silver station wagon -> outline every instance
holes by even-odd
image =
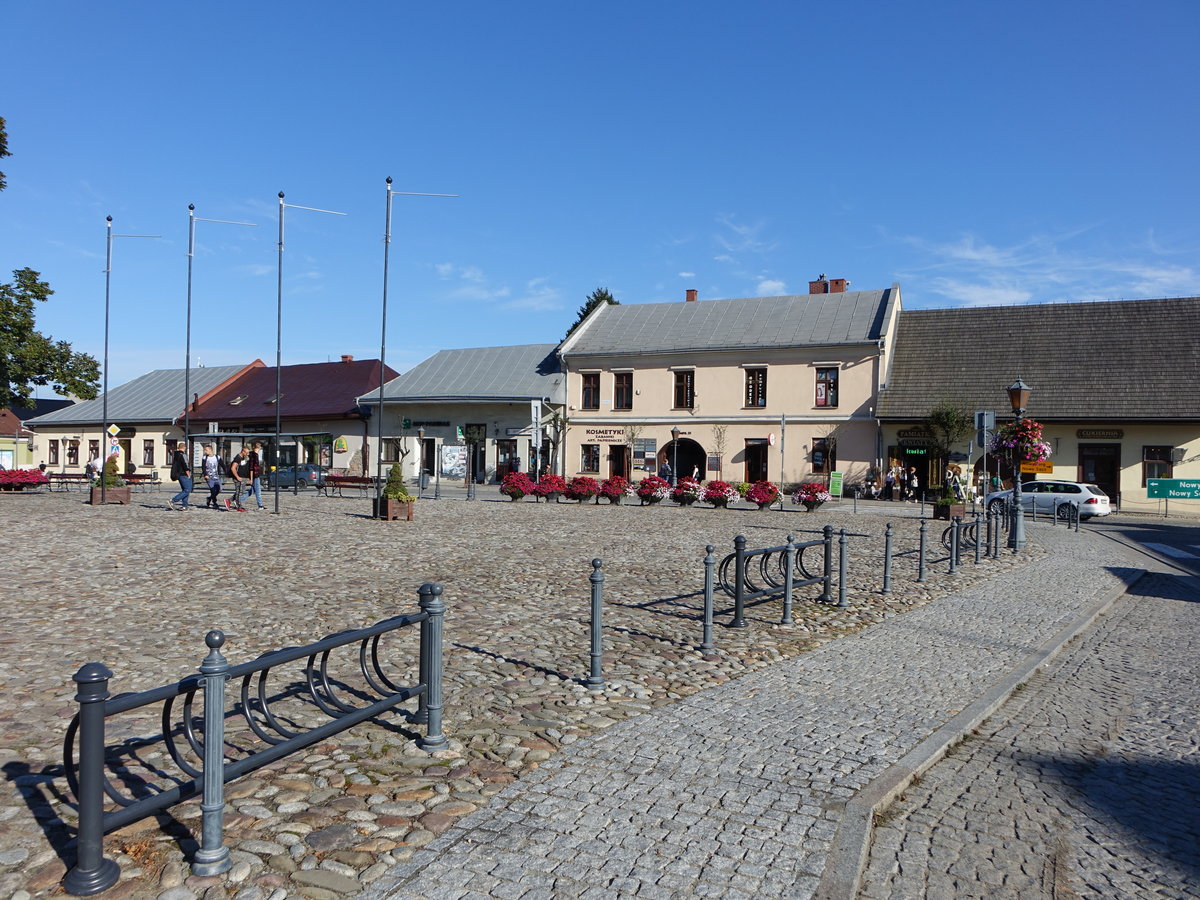
[[[1037,514],[1056,515],[1065,519],[1073,515],[1072,507],[1078,507],[1081,519],[1109,515],[1111,511],[1109,496],[1096,484],[1051,480],[1022,482],[1022,506],[1025,511],[1029,512],[1036,508]],[[1012,497],[1012,489],[987,494],[985,501],[986,507],[991,510]]]

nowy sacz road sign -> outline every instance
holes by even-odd
[[[1168,479],[1147,479],[1147,492],[1149,498],[1172,499],[1200,499],[1200,480]]]

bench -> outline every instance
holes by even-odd
[[[86,487],[90,485],[92,479],[88,474],[80,472],[46,472],[50,490],[70,490],[72,485],[76,484]]]
[[[327,496],[331,496],[346,497],[345,489],[353,489],[358,491],[357,497],[362,498],[375,491],[377,484],[375,477],[356,475],[330,475],[325,476],[323,485],[318,487],[318,493],[323,493]]]
[[[146,474],[126,474],[122,476],[122,479],[133,488],[148,488],[152,487],[156,490],[162,483],[160,475],[157,471]]]

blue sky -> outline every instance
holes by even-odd
[[[1200,294],[1195,43],[1200,31],[1200,5],[1194,2],[642,3],[298,3],[12,3],[5,6],[0,47],[6,75],[0,110],[9,126],[8,190],[0,195],[0,277],[23,265],[39,270],[57,292],[37,316],[40,329],[99,357],[103,348],[105,215],[119,234],[157,234],[160,240],[116,238],[112,276],[110,386],[153,369],[183,366],[188,203],[203,217],[257,222],[254,229],[200,222],[194,269],[193,363],[213,365],[275,359],[277,200],[346,212],[345,217],[288,209],[283,272],[284,363],[379,356],[386,175],[403,191],[457,193],[459,198],[396,198],[390,263],[388,361],[402,371],[441,348],[557,341],[590,291],[604,285],[623,303],[682,300],[687,287],[710,299],[803,292],[820,272],[869,290],[900,282],[907,308]]]

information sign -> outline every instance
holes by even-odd
[[[1147,494],[1149,498],[1170,499],[1200,499],[1200,480],[1170,479],[1157,479],[1149,478],[1147,482]]]
[[[1021,473],[1046,474],[1053,474],[1053,463],[1049,460],[1043,460],[1039,461],[1021,461],[1020,468]]]
[[[834,499],[841,498],[843,489],[843,472],[834,472],[830,474],[829,492]]]

